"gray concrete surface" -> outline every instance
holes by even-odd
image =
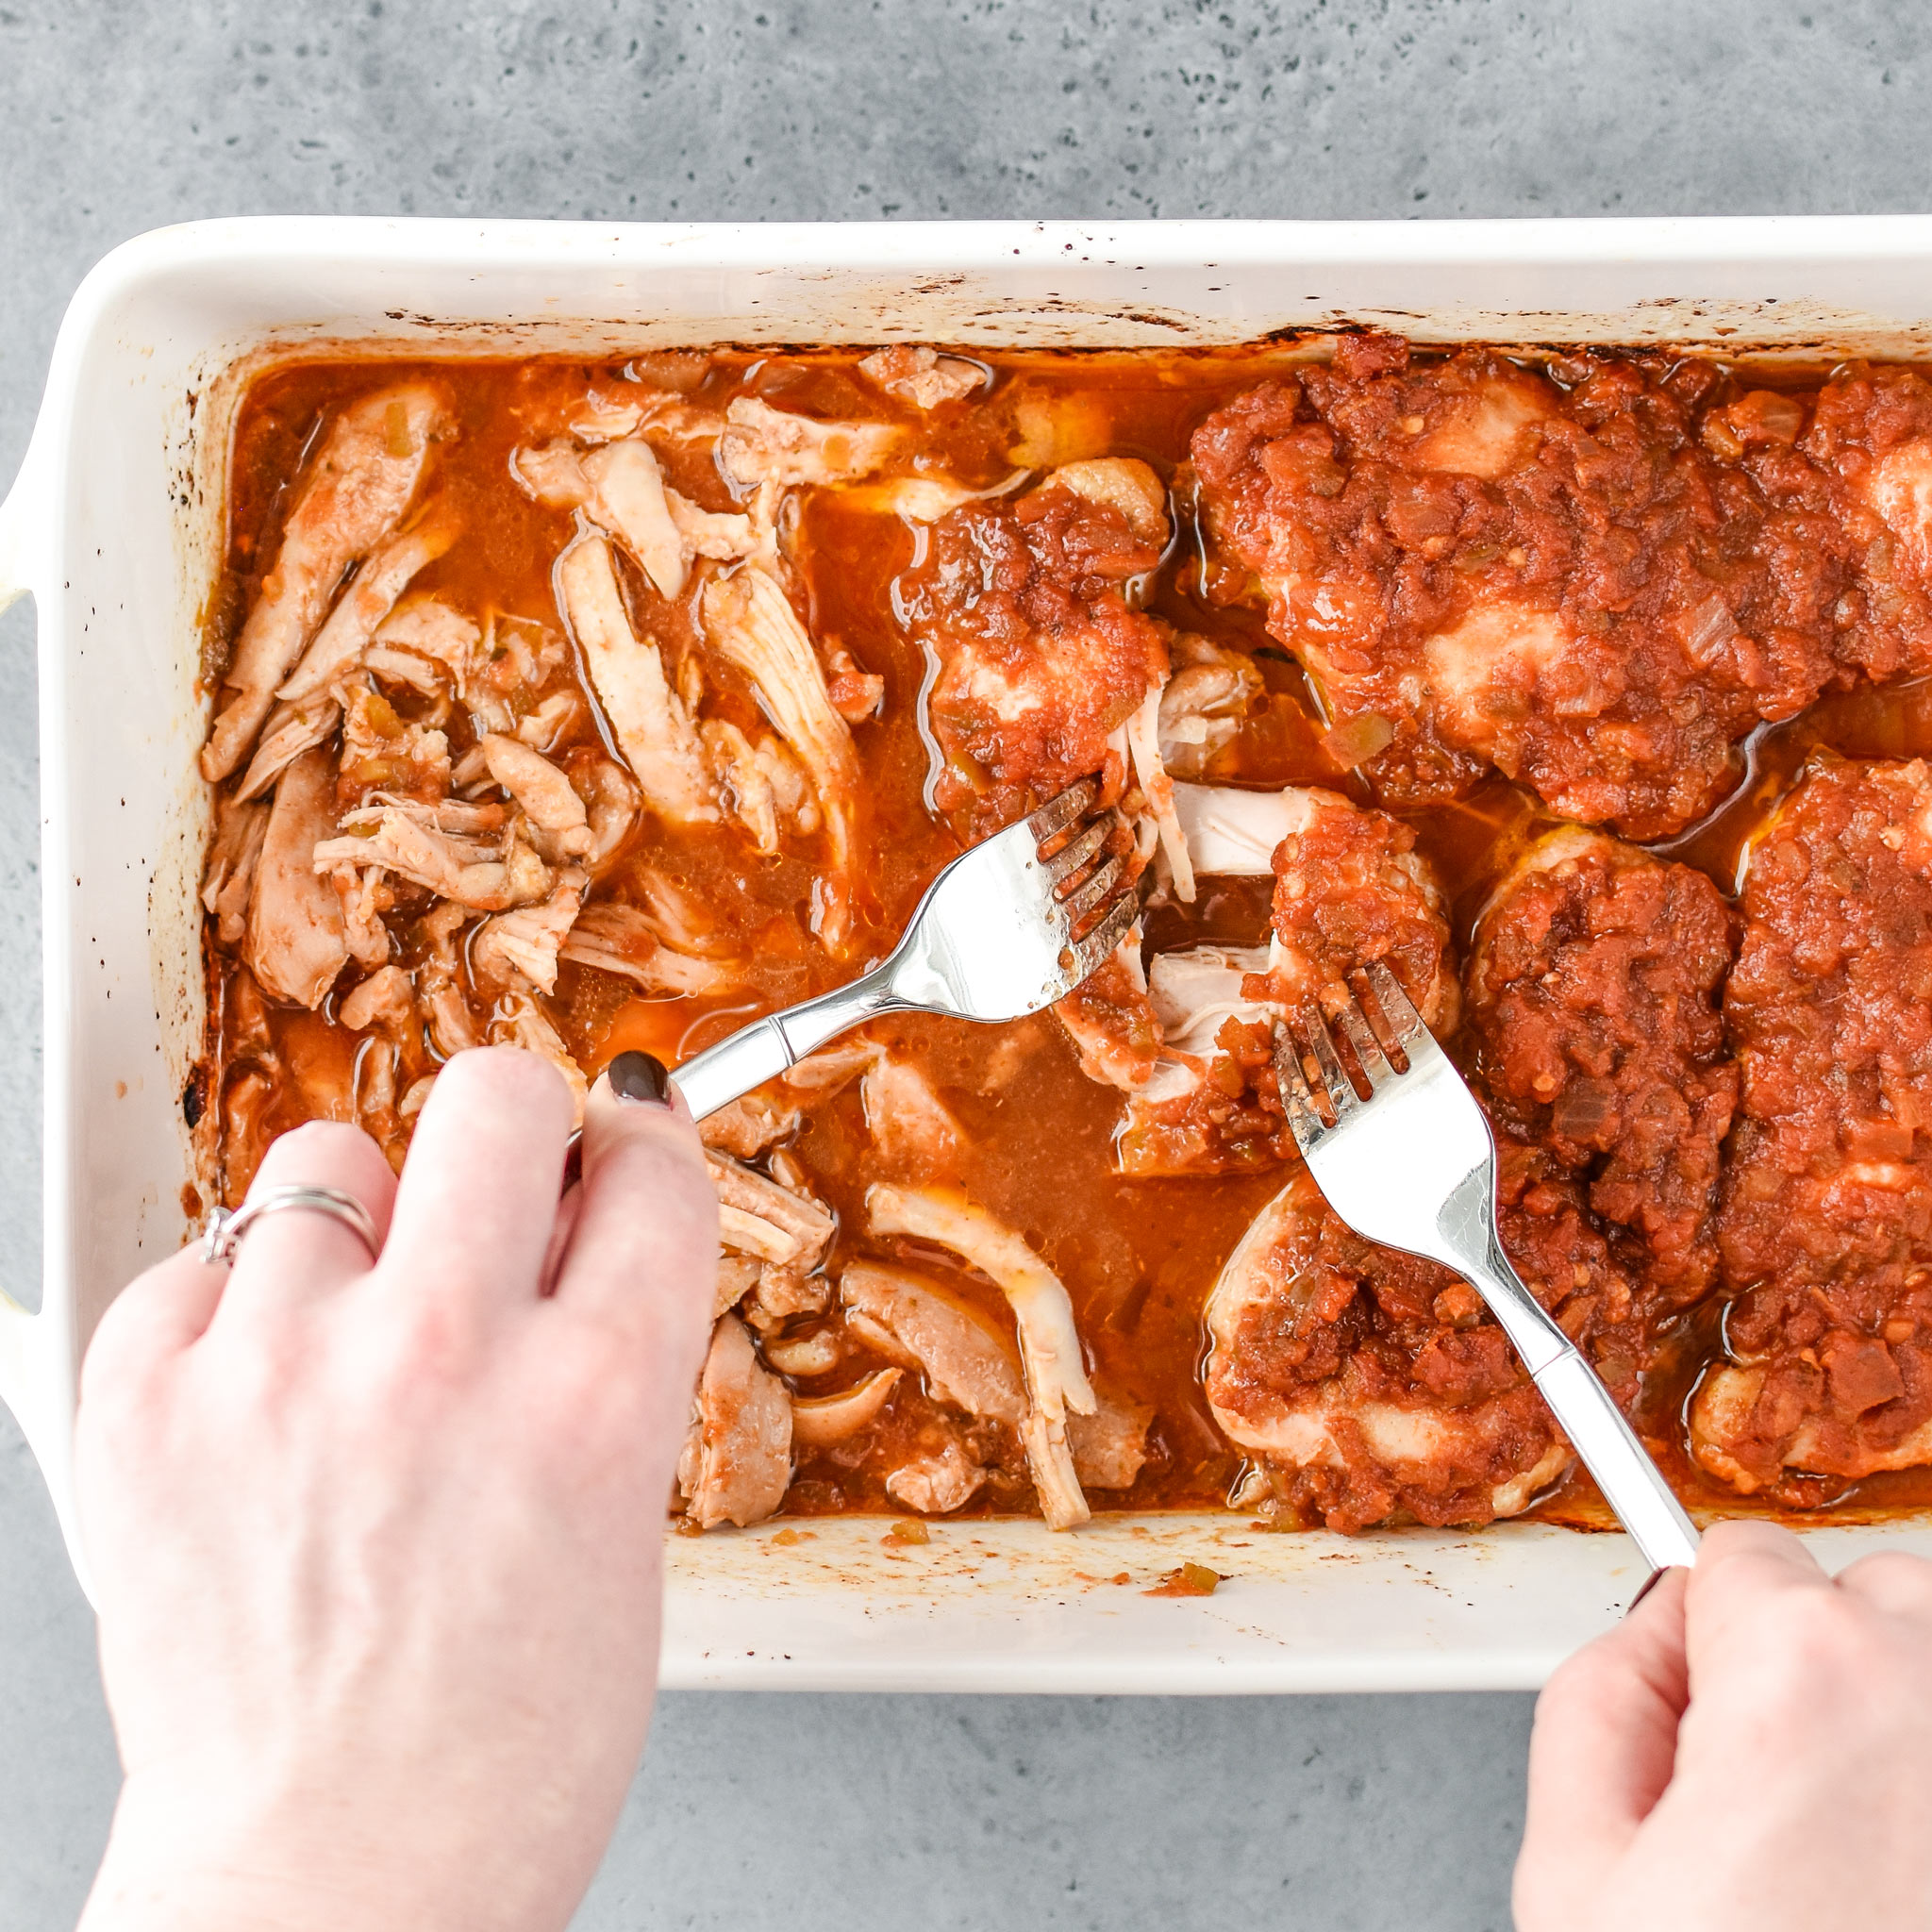
[[[1051,0],[0,0],[0,480],[23,452],[59,312],[89,263],[127,235],[191,216],[258,211],[487,213],[604,219],[1846,212],[1925,208],[1932,158],[1924,138],[1932,15],[1907,0],[1657,0],[1274,5]],[[1164,1927],[1495,1928],[1505,1924],[1529,1700],[1472,1697],[1161,1702],[671,1697],[581,1927]],[[42,1932],[72,1924],[107,1826],[116,1771],[85,1614],[30,1463],[8,1424],[0,1436],[0,1926]],[[30,1283],[38,1274],[38,928],[31,619],[0,617],[0,1279]]]

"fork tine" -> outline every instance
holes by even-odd
[[[1379,959],[1368,964],[1361,970],[1399,1046],[1407,1048],[1418,1038],[1430,1038],[1420,1015],[1385,962]]]
[[[1300,1018],[1308,1037],[1308,1044],[1323,1078],[1327,1095],[1340,1125],[1363,1106],[1342,1065],[1319,1008],[1313,1001],[1307,1001],[1301,1008]]]
[[[1058,852],[1040,862],[1056,887],[1074,874],[1103,848],[1112,830],[1111,820],[1103,817],[1082,831]]]
[[[1309,1091],[1300,1058],[1288,1027],[1277,1021],[1274,1030],[1274,1062],[1282,1105],[1297,1145],[1306,1157],[1318,1143],[1326,1130]]]
[[[1129,892],[1124,894],[1089,933],[1070,949],[1074,957],[1076,983],[1095,971],[1118,946],[1141,912],[1137,894]]]
[[[1031,814],[1026,822],[1036,841],[1042,843],[1065,830],[1085,815],[1098,796],[1098,784],[1092,777],[1082,779]]]
[[[1093,872],[1086,881],[1060,901],[1061,910],[1075,924],[1088,913],[1106,903],[1111,896],[1124,871],[1125,861],[1121,855],[1109,858]]]
[[[1364,970],[1364,975],[1382,1010],[1388,1029],[1393,1037],[1393,1049],[1408,1072],[1448,1065],[1446,1055],[1388,967],[1379,960]]]
[[[1374,1094],[1393,1075],[1394,1071],[1365,1018],[1352,997],[1341,1002],[1333,1017],[1344,1033]]]

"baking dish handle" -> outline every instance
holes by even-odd
[[[44,523],[44,497],[37,485],[32,449],[8,494],[0,503],[0,611],[11,604],[18,596],[36,588],[29,565],[36,549],[45,553],[40,540]]]
[[[45,1469],[55,1445],[51,1432],[58,1421],[57,1384],[50,1358],[55,1344],[50,1319],[31,1314],[0,1287],[0,1398],[14,1414]],[[25,592],[42,593],[44,561],[48,555],[46,501],[32,449],[0,508],[0,611]]]

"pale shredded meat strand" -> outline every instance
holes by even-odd
[[[319,1007],[348,959],[341,906],[334,888],[318,874],[318,856],[330,843],[335,825],[335,774],[327,755],[313,749],[297,758],[278,782],[257,864],[243,956],[259,985],[273,996],[310,1008]]]
[[[876,1236],[903,1236],[946,1247],[978,1268],[998,1285],[1014,1309],[1028,1397],[1027,1414],[1021,1432],[1049,1527],[1070,1528],[1091,1516],[1074,1472],[1065,1428],[1066,1410],[1093,1413],[1097,1402],[1086,1374],[1071,1301],[1064,1285],[1018,1235],[958,1192],[878,1183],[868,1190],[866,1200],[870,1230]]]
[[[935,1396],[972,1416],[1002,1423],[1018,1431],[1025,1421],[1026,1400],[1022,1370],[1011,1341],[953,1291],[909,1270],[856,1260],[846,1265],[840,1278],[840,1292],[849,1327],[885,1358],[921,1373]]]
[[[757,397],[741,397],[727,405],[725,428],[719,441],[719,463],[735,481],[745,486],[770,483],[783,486],[824,485],[855,480],[874,473],[899,454],[906,441],[905,432],[894,425],[858,422],[821,421],[776,409]]]
[[[399,524],[418,488],[431,442],[443,425],[442,408],[434,391],[415,385],[379,391],[350,406],[335,420],[285,522],[277,556],[239,639],[223,688],[234,693],[217,717],[200,760],[204,777],[217,783],[237,770],[268,715],[276,691],[320,625],[345,571],[371,552]]]
[[[588,856],[594,844],[585,805],[559,768],[518,740],[498,734],[485,734],[478,744],[491,777],[510,794],[539,829],[553,836],[558,855],[578,858]]]
[[[694,724],[684,702],[670,686],[658,645],[637,637],[626,615],[608,541],[589,533],[565,551],[557,567],[558,598],[599,698],[646,804],[674,828],[715,822],[719,815],[714,790]]]
[[[904,1373],[895,1367],[877,1371],[850,1389],[822,1397],[791,1396],[793,1441],[814,1448],[828,1447],[846,1440],[869,1426],[884,1410]]]
[[[781,1504],[791,1477],[792,1411],[783,1384],[759,1363],[748,1329],[728,1312],[716,1324],[697,1391],[693,1426],[679,1464],[679,1482],[691,1519],[706,1530],[727,1521],[743,1527],[770,1517]]]
[[[458,904],[479,910],[495,911],[544,898],[552,888],[552,874],[534,852],[511,832],[507,848],[440,831],[395,805],[349,814],[343,824],[367,826],[345,837],[323,841],[312,851],[316,870],[328,870],[339,864],[361,867],[377,865]]]
[[[519,974],[546,994],[555,991],[560,944],[577,918],[590,877],[580,867],[568,866],[558,872],[551,893],[543,901],[495,915],[483,923],[472,944],[472,969],[485,983],[508,983]]]
[[[778,582],[764,569],[748,564],[729,578],[708,584],[703,594],[704,629],[711,645],[753,684],[761,705],[811,779],[824,820],[833,872],[842,876],[850,871],[860,774],[849,726],[830,702],[824,673],[808,633]]]

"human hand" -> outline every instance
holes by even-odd
[[[387,1240],[375,1265],[352,1231],[319,1213],[275,1212],[250,1229],[229,1272],[186,1250],[133,1283],[105,1315],[84,1364],[76,1451],[80,1518],[100,1612],[102,1666],[127,1778],[84,1927],[279,1931],[562,1927],[594,1872],[641,1749],[655,1686],[666,1505],[710,1314],[717,1214],[693,1130],[681,1109],[593,1088],[585,1122],[582,1180],[558,1201],[572,1100],[559,1075],[538,1057],[501,1047],[458,1055],[440,1074],[399,1185],[370,1139],[350,1126],[312,1123],[270,1146],[255,1191],[296,1181],[345,1189],[365,1203]]]
[[[1648,1932],[1812,1932],[1832,1925],[1901,1932],[1932,1924],[1932,1562],[1895,1551],[1872,1555],[1827,1579],[1794,1535],[1772,1524],[1740,1521],[1718,1524],[1706,1536],[1694,1571],[1671,1571],[1622,1624],[1562,1665],[1539,1700],[1530,1755],[1527,1823],[1515,1875],[1514,1908],[1520,1932],[1641,1926]]]

